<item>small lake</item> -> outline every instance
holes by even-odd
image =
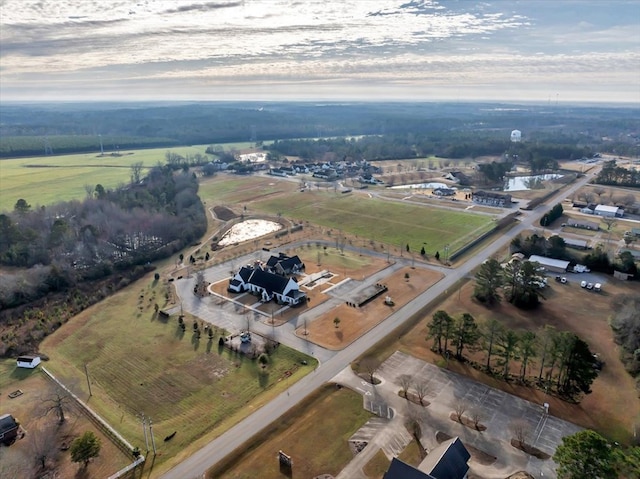
[[[558,174],[546,174],[542,175],[521,176],[513,177],[508,177],[505,182],[504,191],[521,191],[539,189],[545,188],[542,182],[559,178],[560,178],[564,175]]]
[[[448,188],[452,187],[444,183],[434,182],[428,183],[422,183],[414,184],[400,185],[391,187],[391,189],[427,189]]]

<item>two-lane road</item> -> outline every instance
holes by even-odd
[[[201,477],[211,467],[232,452],[255,434],[285,414],[294,406],[336,375],[345,367],[413,316],[431,303],[438,296],[454,287],[458,280],[469,274],[487,258],[497,253],[503,248],[517,235],[533,227],[535,223],[550,207],[541,205],[533,211],[524,213],[521,217],[520,223],[492,242],[481,252],[470,258],[460,267],[450,270],[443,279],[361,337],[344,350],[338,352],[319,366],[316,371],[294,384],[286,391],[192,455],[187,459],[163,475],[161,479],[189,479]],[[546,204],[554,204],[563,200],[589,181],[594,173],[579,179],[567,189],[563,189],[551,198]]]

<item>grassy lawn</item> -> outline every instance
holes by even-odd
[[[382,479],[389,467],[391,462],[387,458],[382,450],[378,450],[374,456],[367,464],[362,470],[369,479]]]
[[[358,236],[397,247],[409,244],[411,251],[418,253],[425,242],[428,253],[434,254],[436,250],[443,254],[445,244],[450,244],[450,251],[454,251],[478,235],[490,229],[494,222],[487,216],[389,201],[336,194],[332,192],[308,191],[304,193],[298,193],[295,199],[284,196],[274,196],[256,202],[254,207],[273,214],[280,213],[286,217],[309,221],[332,229],[334,234],[344,231]]]
[[[100,158],[99,153],[92,153],[12,159],[3,159],[0,163],[0,183],[2,187],[0,198],[0,211],[11,210],[18,199],[23,198],[34,207],[38,205],[47,205],[57,202],[84,198],[87,194],[83,186],[87,184],[94,186],[99,183],[106,188],[112,188],[129,181],[131,174],[130,168],[133,163],[142,162],[146,168],[154,167],[158,162],[165,163],[165,152],[172,151],[184,156],[188,154],[193,155],[197,153],[204,154],[206,146],[201,146],[129,150],[123,150],[120,157],[113,157],[108,154]]]
[[[192,332],[193,318],[185,317],[186,332],[182,333],[174,316],[163,322],[154,314],[154,303],[164,306],[164,286],[156,284],[151,275],[79,315],[43,342],[40,350],[51,357],[46,367],[80,392],[80,396],[133,444],[143,448],[144,442],[140,419],[141,412],[152,419],[159,451],[156,466],[179,454],[186,454],[195,441],[206,436],[209,441],[215,428],[215,436],[232,425],[283,388],[285,372],[293,372],[292,383],[316,367],[313,359],[281,345],[272,356],[267,375],[261,374],[257,363],[217,345],[222,332],[218,330],[212,342],[204,334],[198,342]],[[84,372],[85,364],[90,374],[93,395],[89,398]],[[175,431],[176,435],[169,443],[162,440]],[[309,365],[297,367],[304,358]]]
[[[281,450],[291,457],[294,464],[292,478],[310,478],[323,474],[331,474],[335,476],[353,457],[348,444],[348,439],[373,415],[362,408],[362,396],[345,388],[339,389],[328,385],[315,392],[310,398],[296,408],[281,421],[268,427],[268,431],[258,434],[224,465],[218,466],[207,474],[207,478],[221,479],[225,478],[246,479],[259,477],[263,479],[278,479],[284,477],[280,471],[277,459],[277,452]]]

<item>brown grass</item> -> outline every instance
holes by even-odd
[[[13,374],[7,379],[3,374],[3,381],[0,387],[0,403],[2,407],[2,413],[10,413],[20,422],[27,435],[5,451],[6,457],[10,459],[13,454],[19,455],[24,454],[30,458],[29,445],[29,435],[37,433],[38,427],[47,421],[56,422],[53,412],[44,418],[39,418],[39,409],[46,390],[51,384],[38,369],[25,376],[18,374]],[[60,445],[64,442],[69,443],[72,439],[81,435],[86,431],[93,431],[101,441],[101,451],[99,457],[92,460],[87,471],[91,477],[108,477],[132,462],[133,458],[126,455],[83,414],[78,407],[72,405],[65,423],[60,429]],[[56,467],[58,479],[70,479],[75,478],[80,466],[71,462],[69,451],[61,451],[59,460]],[[23,395],[10,400],[6,395],[17,389],[23,390]],[[10,360],[2,364],[2,369],[15,369],[14,361]]]
[[[579,425],[599,431],[614,440],[625,443],[631,440],[631,429],[633,421],[640,413],[640,404],[633,379],[626,372],[618,356],[618,348],[614,343],[608,320],[611,309],[610,305],[617,293],[637,293],[637,285],[610,279],[601,294],[584,291],[578,284],[579,275],[569,276],[570,284],[562,285],[553,282],[545,292],[547,299],[538,310],[528,312],[520,310],[509,304],[502,303],[490,310],[472,299],[473,282],[467,283],[462,289],[428,312],[416,326],[401,338],[399,344],[391,345],[388,350],[399,349],[413,355],[443,366],[445,362],[441,357],[430,350],[431,343],[424,340],[427,330],[427,324],[436,309],[442,309],[455,316],[467,311],[480,322],[492,317],[502,321],[508,328],[537,331],[545,325],[553,326],[559,330],[572,331],[588,343],[592,351],[597,352],[606,363],[601,373],[592,386],[592,393],[584,397],[581,403],[577,405],[568,403],[558,398],[547,395],[542,391],[491,377],[465,363],[449,360],[448,369],[464,374],[488,385],[536,403],[549,402],[551,414]],[[484,353],[472,355],[465,351],[465,355],[480,362],[485,359]],[[518,372],[519,366],[515,362],[510,370]],[[535,364],[529,374],[537,373]]]
[[[342,349],[381,322],[394,312],[441,279],[441,274],[430,270],[416,269],[405,267],[388,276],[381,283],[388,286],[388,291],[374,300],[360,308],[356,308],[342,304],[331,311],[320,316],[307,325],[307,339],[326,348],[337,350]],[[395,306],[384,305],[384,299],[388,294],[393,299]],[[304,336],[304,326],[296,331],[297,335]],[[339,326],[335,328],[334,321],[337,316],[340,320]],[[409,280],[405,279],[406,272],[410,275]]]

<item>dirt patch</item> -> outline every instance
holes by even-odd
[[[390,306],[386,305],[384,296],[379,297],[362,307],[358,308],[343,304],[313,320],[307,327],[298,328],[296,334],[326,348],[336,350],[342,349],[385,319],[394,312],[441,279],[442,274],[430,270],[416,269],[405,267],[386,277],[381,283],[388,286],[387,294],[392,298],[394,305]],[[337,326],[333,321],[338,317],[340,321]],[[404,277],[408,274],[409,278]]]
[[[552,457],[548,454],[535,447],[515,439],[511,439],[510,443],[514,447],[524,452],[537,458],[542,460],[546,460]]]
[[[42,401],[46,396],[45,392],[51,383],[38,371],[34,371],[28,378],[0,387],[0,403],[5,407],[11,407],[10,413],[20,421],[27,434],[4,451],[3,460],[8,467],[13,463],[13,459],[32,458],[33,442],[44,438],[44,432],[48,424],[52,423],[56,438],[51,450],[52,456],[56,456],[56,460],[51,462],[57,473],[56,477],[63,479],[75,479],[79,468],[77,464],[71,462],[68,448],[71,442],[86,431],[93,431],[101,441],[101,449],[99,457],[92,459],[88,467],[88,472],[91,477],[108,477],[132,462],[133,458],[126,455],[114,444],[75,405],[70,404],[66,415],[67,419],[63,425],[58,427],[54,413],[40,418]],[[13,477],[31,477],[31,473],[25,469],[25,464],[32,465],[32,460],[20,464],[19,474]],[[7,399],[7,394],[19,387],[23,391],[22,395],[13,399]],[[118,424],[112,424],[116,429]],[[12,470],[7,468],[5,472]]]
[[[493,456],[463,442],[463,444],[471,456],[472,459],[478,463],[485,466],[489,466],[493,464],[497,459],[497,457]],[[452,438],[452,437],[445,433],[440,431],[436,432],[436,439],[438,443],[442,443]]]
[[[487,427],[481,423],[477,423],[471,419],[464,416],[458,417],[456,413],[450,413],[450,419],[471,429],[479,431],[483,431],[487,429]]]
[[[228,221],[234,219],[238,217],[230,208],[223,206],[214,206],[213,211],[215,215],[219,220],[224,221]]]

